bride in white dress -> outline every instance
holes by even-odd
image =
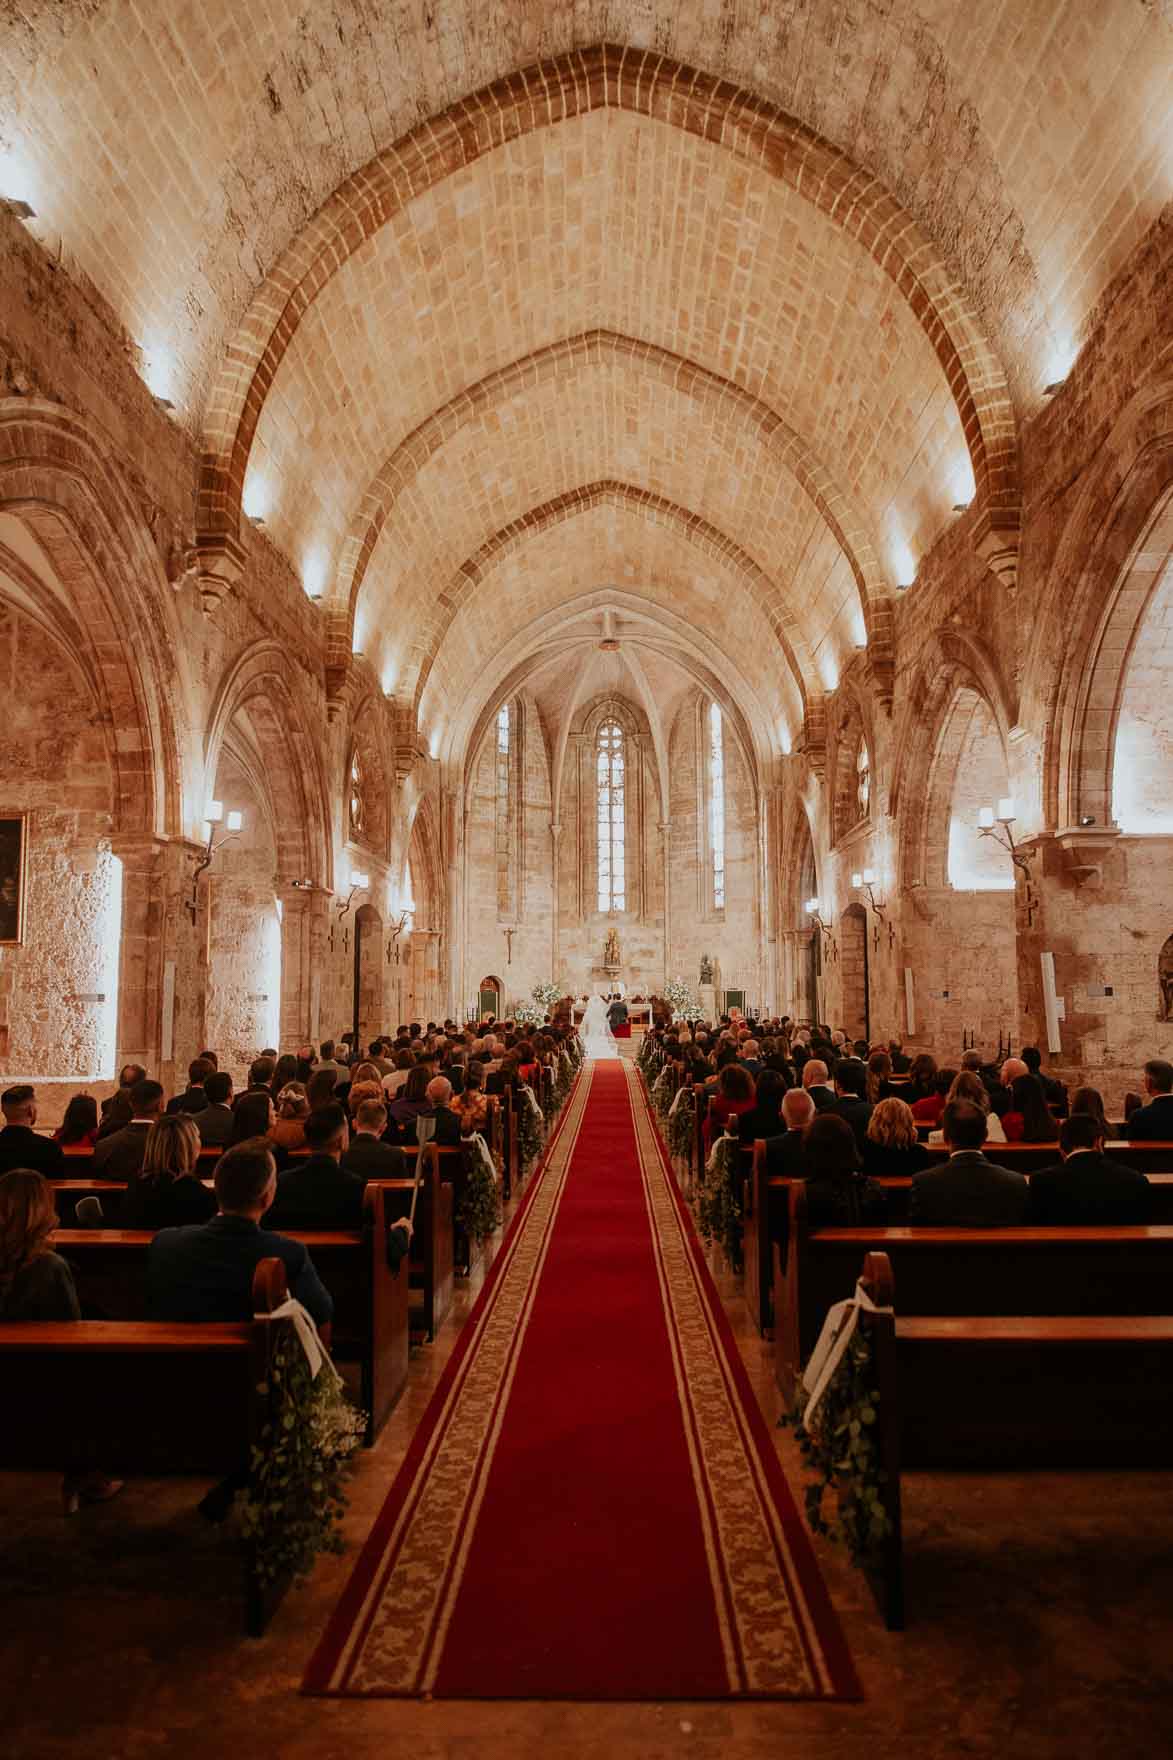
[[[588,1059],[604,1059],[617,1057],[619,1053],[608,1019],[608,1007],[602,996],[596,993],[589,999],[580,1029],[580,1034],[584,1042],[585,1054]]]

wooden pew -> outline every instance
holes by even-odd
[[[873,1251],[865,1257],[862,1281],[881,1312],[861,1312],[861,1324],[872,1343],[881,1459],[887,1476],[882,1494],[891,1529],[871,1577],[888,1628],[902,1629],[905,1617],[902,1472],[907,1468],[1167,1467],[1173,1463],[1173,1407],[1167,1394],[1173,1378],[1173,1318],[1168,1314],[1013,1316],[1002,1314],[908,1316],[895,1304],[898,1286],[888,1255]],[[997,1303],[996,1269],[991,1265],[989,1300]]]
[[[125,1472],[128,1476],[171,1472],[227,1475],[239,1471],[261,1439],[267,1416],[268,1365],[279,1334],[291,1329],[291,1322],[268,1317],[287,1297],[284,1268],[278,1259],[260,1262],[254,1278],[254,1320],[241,1324],[183,1325],[135,1321],[58,1323],[30,1322],[0,1324],[0,1347],[7,1419],[0,1427],[0,1467],[20,1470]],[[264,1585],[247,1542],[243,1550],[244,1626],[249,1635],[260,1636],[289,1584]]]
[[[805,1188],[796,1184],[790,1192],[789,1243],[785,1257],[774,1247],[775,1366],[780,1390],[789,1398],[801,1367],[810,1354],[829,1306],[852,1293],[863,1253],[887,1252],[902,1290],[902,1305],[906,1313],[939,1316],[1012,1313],[1020,1315],[1159,1315],[1169,1310],[1173,1275],[1173,1227],[1156,1225],[1119,1228],[848,1228],[807,1232]]]
[[[774,1335],[773,1248],[787,1240],[790,1180],[769,1175],[766,1145],[760,1138],[754,1145],[750,1175],[745,1184],[743,1203],[743,1252],[745,1272],[744,1296],[752,1321],[765,1338]],[[1163,1145],[1134,1145],[1131,1163],[1147,1173],[1152,1195],[1151,1224],[1173,1224],[1173,1172],[1157,1171],[1161,1156],[1145,1157],[1143,1149],[1163,1149]],[[888,1224],[895,1226],[906,1222],[913,1177],[884,1177],[878,1181],[888,1195]]]
[[[387,1261],[387,1196],[374,1181],[364,1195],[364,1225],[362,1231],[284,1231],[305,1245],[335,1305],[331,1349],[339,1361],[359,1364],[361,1382],[360,1403],[369,1416],[365,1442],[370,1447],[402,1393],[407,1381],[409,1346],[409,1279],[402,1266],[393,1274]],[[153,1237],[150,1231],[107,1229],[60,1230],[54,1235],[54,1246],[71,1263],[83,1308],[121,1322],[144,1319],[147,1311],[146,1252]]]
[[[410,1291],[420,1299],[412,1311],[412,1334],[432,1341],[450,1309],[454,1291],[454,1189],[444,1165],[463,1153],[458,1148],[444,1149],[429,1143],[422,1152],[424,1159],[410,1258]],[[372,1181],[386,1193],[386,1219],[390,1223],[410,1212],[413,1179]],[[421,1151],[408,1149],[409,1159]]]

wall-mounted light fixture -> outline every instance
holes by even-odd
[[[979,835],[992,837],[1010,856],[1013,864],[1023,873],[1026,881],[1025,898],[1028,924],[1032,923],[1036,902],[1033,889],[1031,864],[1034,852],[1025,850],[1015,839],[1011,828],[1016,818],[1014,797],[1000,797],[996,810],[990,805],[980,807],[978,817]]]
[[[216,853],[240,833],[243,827],[243,813],[238,810],[229,810],[226,816],[223,803],[214,799],[208,802],[203,827],[205,843],[204,851],[194,870],[191,896],[186,905],[187,911],[194,925],[198,908],[198,888],[200,877],[211,864]],[[225,826],[226,834],[217,839],[216,829],[222,822]]]
[[[0,209],[19,220],[26,221],[35,217],[36,211],[27,201],[19,198],[5,196],[0,198]]]
[[[874,889],[878,882],[878,876],[875,870],[866,866],[862,871],[853,872],[851,876],[851,885],[853,889],[866,891],[870,907],[878,917],[884,918],[886,906],[883,900],[877,900]]]
[[[819,898],[815,896],[806,900],[803,907],[804,911],[816,929],[820,931],[823,938],[824,952],[828,954],[834,952],[834,944],[831,927],[821,916]]]
[[[387,949],[387,963],[399,964],[401,957],[399,942],[403,934],[412,932],[415,910],[415,902],[409,902],[402,911],[397,921],[390,922],[388,926],[390,938]]]

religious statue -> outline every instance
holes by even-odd
[[[701,958],[699,979],[700,985],[711,985],[713,981],[713,967],[711,959],[707,954],[703,954]]]
[[[609,967],[620,965],[620,945],[616,928],[612,926],[608,931],[604,949],[604,966]]]
[[[1159,957],[1158,973],[1160,996],[1158,1019],[1167,1022],[1173,1021],[1173,935],[1166,940]]]

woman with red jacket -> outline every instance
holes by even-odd
[[[706,1155],[711,1147],[714,1136],[722,1134],[729,1122],[750,1111],[755,1106],[756,1092],[753,1076],[739,1063],[727,1062],[718,1075],[716,1093],[712,1096],[703,1124],[703,1138]]]

